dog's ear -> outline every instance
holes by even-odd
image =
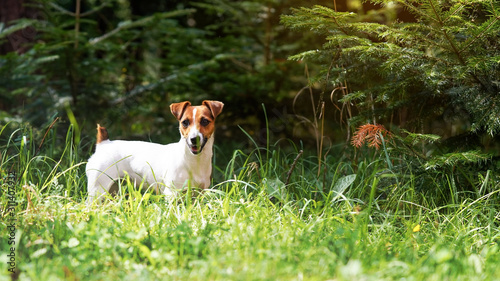
[[[215,118],[220,114],[222,110],[224,105],[222,102],[216,101],[205,100],[202,104],[208,107],[212,113],[213,117]]]
[[[172,113],[176,118],[178,120],[180,120],[183,114],[187,107],[191,105],[192,104],[188,101],[184,101],[186,102],[174,103],[170,105],[170,109]]]

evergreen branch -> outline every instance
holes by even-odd
[[[292,9],[294,15],[288,16],[282,16],[281,21],[287,26],[294,28],[302,29],[308,27],[316,31],[324,31],[324,25],[333,23],[342,33],[348,35],[349,33],[345,28],[344,24],[345,19],[352,18],[356,16],[356,14],[347,12],[336,12],[328,8],[316,5],[312,8],[306,8],[302,7],[299,9]]]
[[[420,40],[426,42],[430,46],[434,46],[439,48],[446,49],[446,47],[441,44],[437,41],[433,40],[428,34],[433,33],[434,29],[428,26],[424,26],[420,24],[404,24],[400,26],[392,27],[387,27],[385,32],[378,36],[384,39],[391,39],[397,41],[397,46],[407,46],[415,49],[414,42]]]
[[[449,153],[441,156],[437,156],[432,158],[432,160],[428,161],[424,166],[426,170],[435,169],[446,166],[451,167],[456,165],[460,163],[477,163],[482,161],[486,161],[491,159],[491,155],[482,153],[478,151],[467,151],[465,152]]]
[[[335,23],[338,27],[344,34],[349,35],[349,34],[346,29],[344,29],[342,25],[341,25],[336,17],[332,17]]]
[[[403,139],[403,142],[408,144],[412,146],[414,146],[421,142],[432,143],[439,141],[441,138],[440,136],[431,134],[427,134],[413,133],[403,129],[402,131],[408,135]]]
[[[443,34],[450,45],[452,49],[459,61],[463,66],[467,66],[467,61],[463,58],[462,54],[456,45],[454,40],[452,40],[445,28],[446,27],[444,23],[441,19],[438,12],[437,8],[432,0],[428,0],[436,17],[441,28]],[[487,88],[475,73],[471,73],[470,74],[478,84],[479,84],[485,89]]]
[[[450,65],[449,62],[441,58],[434,56],[429,56],[424,52],[409,48],[402,47],[391,43],[382,43],[373,43],[368,45],[355,46],[341,49],[346,54],[354,53],[364,55],[370,58],[374,58],[378,57],[382,59],[381,65],[387,65],[391,62],[399,63],[399,64],[404,62],[403,58],[413,58],[412,62],[417,62],[421,67],[423,62],[428,65],[435,65],[436,63],[440,63],[444,65]],[[405,63],[407,66],[408,64],[406,61]]]
[[[468,49],[470,46],[471,45],[481,37],[492,27],[500,20],[500,16],[495,16],[497,17],[492,17],[489,21],[485,23],[486,25],[485,27],[480,30],[479,34],[478,34],[466,42],[465,42],[463,47],[459,51],[459,53],[461,53]]]
[[[289,60],[299,61],[303,60],[307,57],[315,56],[315,55],[320,52],[317,50],[311,50],[307,51],[294,55],[288,57]]]
[[[83,13],[80,13],[79,16],[82,17],[88,16],[97,12],[103,8],[111,5],[110,2],[105,2],[100,5],[96,7],[93,8],[93,9]],[[69,11],[53,2],[51,2],[48,4],[58,11],[64,14],[74,17],[78,14],[70,11]]]
[[[9,26],[5,28],[3,23],[0,23],[0,39],[7,37],[13,33],[28,27],[32,26],[38,22],[36,20],[28,19],[18,19],[20,20],[16,20],[14,25]]]
[[[366,97],[366,93],[362,91],[355,91],[357,92],[352,92],[345,95],[340,99],[339,98],[339,102],[344,103],[349,103],[353,101],[360,100],[364,99]]]
[[[159,18],[161,19],[168,18],[185,15],[193,13],[196,10],[192,9],[187,9],[185,10],[178,10],[176,11],[157,14],[147,17],[141,19],[136,21],[125,21],[120,23],[116,28],[109,32],[99,37],[93,38],[89,40],[89,44],[94,45],[111,37],[123,30],[143,26],[154,20]]]
[[[427,13],[424,12],[420,9],[419,9],[407,1],[403,0],[397,0],[397,2],[401,4],[405,7],[411,12],[412,12],[420,17],[424,18],[428,18],[435,22],[437,22],[437,19],[432,17],[432,16]]]
[[[445,28],[445,25],[440,16],[440,14],[437,8],[432,0],[428,0],[434,14],[435,14],[437,22],[441,28],[443,34],[450,45],[453,51],[456,55],[462,65],[466,65],[466,61],[464,59],[461,55],[455,43],[450,37],[447,32]]]
[[[500,19],[498,5],[495,0],[395,0],[401,5],[416,15],[416,22],[409,23],[401,22],[386,24],[360,22],[363,18],[352,18],[350,14],[336,13],[329,9],[316,6],[312,9],[296,10],[292,16],[283,19],[283,23],[294,28],[310,30],[323,35],[326,41],[321,49],[307,52],[291,57],[291,59],[311,59],[324,64],[325,70],[319,75],[335,84],[347,79],[353,86],[351,93],[343,96],[341,102],[354,102],[361,107],[373,106],[366,98],[368,94],[375,94],[373,101],[386,106],[381,114],[404,104],[406,106],[415,101],[415,94],[428,96],[443,104],[457,103],[469,113],[472,126],[471,130],[484,129],[490,134],[500,130],[500,100],[498,96],[500,85],[498,78],[498,29]],[[332,51],[339,55],[338,64],[346,67],[331,69],[338,75],[330,77],[330,69],[326,70]],[[384,4],[390,0],[370,0],[375,3]],[[440,110],[431,113],[428,117],[440,115]],[[426,101],[418,101],[424,109]],[[355,124],[354,116],[350,121]],[[409,150],[401,145],[404,150]]]
[[[455,8],[449,9],[451,10],[447,13],[447,17],[442,21],[446,22],[452,18],[461,11],[465,8],[465,5],[461,4],[457,4],[453,7]]]
[[[178,70],[174,73],[158,80],[153,83],[148,84],[144,85],[139,85],[135,87],[131,90],[125,93],[123,96],[113,100],[109,103],[112,105],[115,105],[123,102],[129,99],[145,92],[150,91],[158,87],[163,84],[177,79],[186,73],[189,73],[190,71],[201,70],[211,65],[218,60],[228,59],[230,60],[235,58],[232,55],[220,54],[211,59],[200,63],[190,65],[182,69]]]

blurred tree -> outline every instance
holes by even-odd
[[[116,101],[134,89],[142,88],[151,81],[151,73],[154,72],[155,58],[143,60],[143,55],[159,53],[153,49],[159,44],[151,41],[143,34],[155,33],[161,38],[184,34],[184,28],[179,27],[174,17],[185,16],[193,11],[187,10],[178,10],[153,14],[149,16],[136,18],[130,12],[129,2],[109,0],[97,3],[93,1],[51,1],[41,0],[36,7],[43,18],[20,19],[0,34],[0,39],[7,39],[19,29],[29,27],[34,30],[33,37],[37,40],[25,54],[10,53],[0,58],[0,71],[3,75],[0,86],[4,100],[16,96],[19,103],[13,103],[9,113],[37,126],[51,121],[51,116],[64,114],[67,108],[75,112],[80,122],[88,117],[91,122],[108,118],[118,120],[123,117],[133,117],[134,111],[122,106],[118,115],[110,109],[118,108]]]
[[[280,16],[295,6],[310,5],[309,1],[259,0],[202,0],[198,1],[176,0],[139,1],[135,0],[107,0],[103,1],[85,0],[31,0],[31,6],[39,16],[17,19],[10,28],[0,30],[0,39],[3,43],[14,31],[29,27],[32,31],[32,40],[26,53],[9,53],[0,57],[0,97],[11,106],[1,113],[4,120],[21,120],[39,126],[50,123],[54,117],[72,111],[76,116],[76,121],[83,123],[84,131],[93,133],[94,123],[99,122],[115,131],[113,136],[150,133],[154,138],[171,129],[164,124],[172,124],[168,106],[169,102],[187,99],[197,102],[207,98],[224,100],[226,105],[227,124],[247,124],[251,131],[258,131],[264,124],[261,104],[265,104],[270,111],[276,108],[283,112],[304,84],[314,85],[316,80],[307,78],[304,74],[305,64],[287,59],[290,55],[309,48],[320,48],[325,39],[311,32],[305,32],[299,35],[290,32],[280,24]],[[315,3],[347,10],[366,11],[377,8],[354,0],[336,2],[322,0]],[[363,16],[373,18],[379,22],[394,17],[394,9],[384,9],[382,13],[364,12]],[[307,71],[311,73],[322,72],[309,63]],[[301,102],[295,104],[298,111],[310,105]]]
[[[7,29],[13,21],[23,18],[33,18],[37,16],[37,13],[35,9],[30,8],[30,0],[3,0],[0,6],[0,31]],[[28,46],[34,39],[32,30],[20,29],[22,30],[17,30],[9,34],[7,40],[0,41],[0,55],[3,55],[13,51],[19,52],[21,53],[25,51]]]
[[[31,49],[24,54],[10,54],[0,57],[1,87],[5,99],[17,98],[9,110],[10,114],[38,126],[49,123],[54,115],[62,115],[70,108],[81,123],[84,119],[89,127],[98,122],[118,124],[112,127],[124,134],[151,132],[164,135],[166,119],[171,117],[168,110],[169,102],[187,99],[198,102],[205,98],[220,99],[226,102],[226,112],[236,112],[237,117],[253,116],[263,103],[274,104],[293,95],[303,83],[303,65],[285,59],[301,46],[307,46],[306,39],[296,40],[279,24],[279,15],[297,1],[225,1],[209,0],[196,2],[159,0],[150,2],[109,0],[103,1],[74,0],[70,1],[38,0],[35,6],[43,17],[18,19],[12,28],[1,33],[0,40],[5,39],[16,29],[28,27],[34,29]]]

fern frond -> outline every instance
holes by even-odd
[[[387,141],[388,139],[392,138],[392,134],[382,125],[367,124],[360,126],[354,134],[352,139],[351,144],[357,148],[361,147],[365,143],[367,143],[368,147],[374,147],[378,150],[383,141]]]

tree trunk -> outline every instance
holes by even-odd
[[[35,10],[27,7],[24,5],[30,1],[28,0],[1,0],[0,11],[0,22],[4,23],[4,28],[11,25],[11,21],[23,18],[34,18],[37,14]],[[19,53],[23,53],[29,49],[29,43],[34,41],[36,33],[33,27],[29,27],[15,32],[7,36],[7,41],[0,45],[0,55],[15,51]]]

